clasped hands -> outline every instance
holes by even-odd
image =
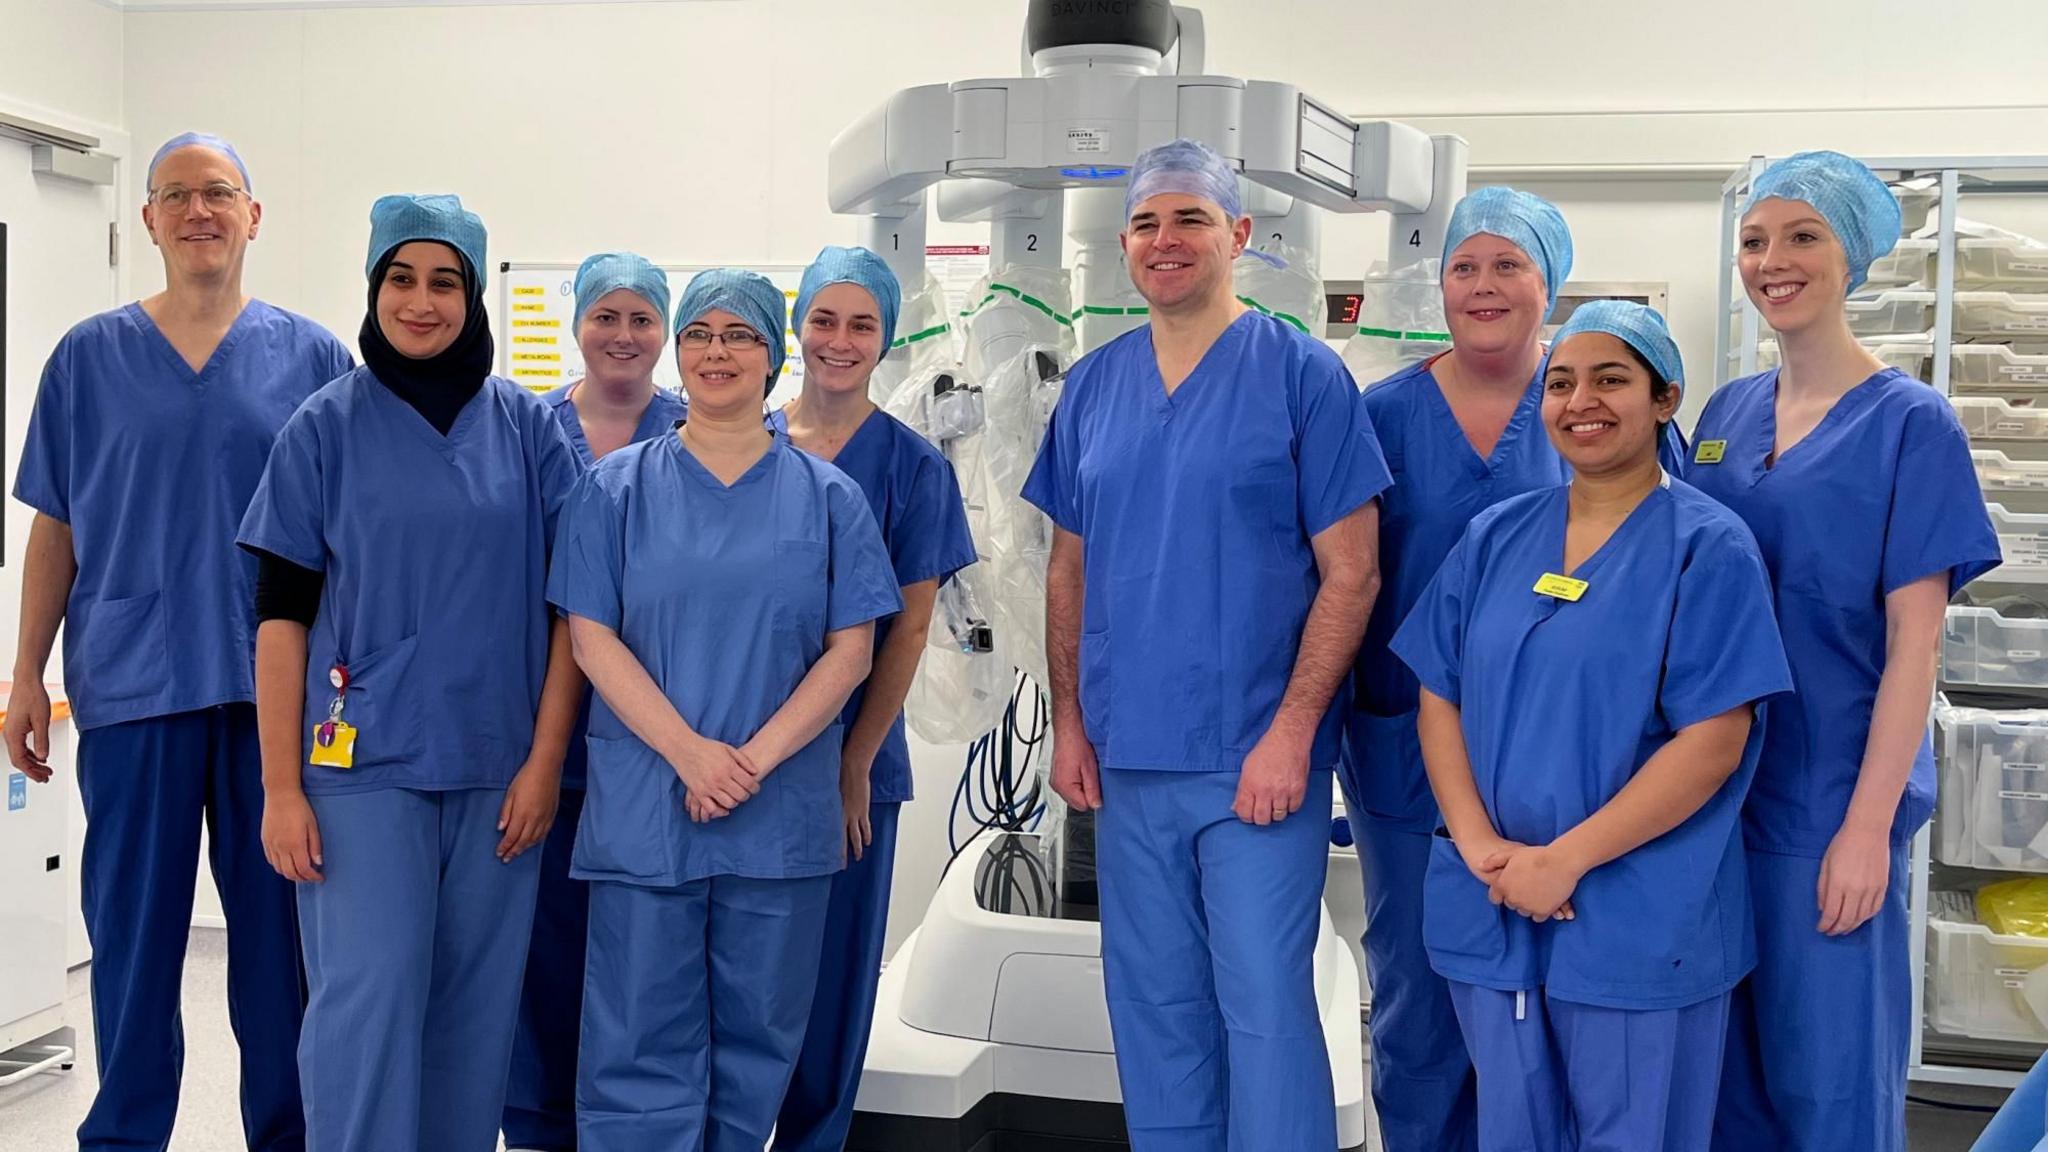
[[[1531,846],[1496,836],[1486,842],[1470,846],[1458,845],[1461,856],[1473,875],[1488,886],[1490,900],[1536,922],[1575,919],[1571,898],[1586,869],[1557,845]]]

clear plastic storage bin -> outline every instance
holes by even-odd
[[[2000,504],[2009,512],[2039,513],[2048,512],[2048,462],[2013,459],[2001,451],[1977,448],[1970,453],[1978,480],[1987,502]]]
[[[1936,296],[1932,291],[1916,289],[1890,289],[1872,296],[1852,297],[1845,302],[1849,325],[1853,333],[1860,337],[1893,334],[1917,334],[1930,329]]]
[[[2048,246],[2022,237],[1966,238],[1957,241],[1957,284],[1971,286],[1994,286],[2032,292],[2048,291]]]
[[[1969,291],[1955,293],[1955,334],[1959,337],[2048,341],[2048,295]],[[1855,314],[1852,310],[1851,323],[1854,328]]]
[[[1961,423],[1969,437],[1974,440],[2016,440],[2048,442],[2048,408],[2014,404],[2004,398],[1992,396],[1955,396],[1952,401]]]
[[[1891,190],[1900,207],[1902,220],[1901,237],[1911,237],[1925,226],[1940,198],[1939,186],[1931,183],[1922,186],[1916,182],[1915,186],[1905,187],[1893,185]]]
[[[1917,285],[1931,283],[1935,260],[1938,250],[1938,240],[1930,238],[1916,239],[1901,239],[1891,252],[1873,262],[1866,275],[1866,283],[1872,287]]]
[[[1928,1022],[1937,1032],[1982,1039],[2037,1042],[2048,1041],[2048,1027],[2042,1020],[2048,1013],[2048,939],[1995,935],[1984,925],[1930,917],[1928,931],[1926,1008]]]
[[[2000,542],[2002,557],[2000,566],[1995,570],[1995,578],[2001,583],[2048,584],[2048,514],[2013,512],[1995,502],[1986,506]],[[2044,417],[2048,417],[2048,410],[2041,410]]]
[[[1950,606],[1946,614],[1941,664],[1941,680],[1949,685],[2022,688],[2048,688],[2048,619],[2009,619],[1988,607]]]
[[[1963,344],[1952,347],[1951,382],[1955,390],[1985,393],[2013,392],[2023,399],[2048,393],[2048,348],[2037,352],[2005,344]]]
[[[1953,707],[1943,699],[1935,709],[1940,801],[1935,820],[1935,857],[1943,863],[1967,867],[2048,873],[2048,710],[1999,711]]]

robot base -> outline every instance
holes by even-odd
[[[1092,909],[1059,903],[1034,835],[988,835],[967,850],[943,878],[924,921],[884,972],[847,1152],[1103,1152],[1128,1148],[1103,987],[1099,928]],[[1333,1075],[1340,1147],[1364,1149],[1366,1128],[1359,973],[1324,912],[1315,958],[1315,983]]]

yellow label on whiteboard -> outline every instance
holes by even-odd
[[[1588,588],[1588,582],[1556,574],[1545,573],[1536,583],[1533,590],[1539,594],[1545,595],[1570,602],[1577,602]]]
[[[538,313],[547,311],[545,303],[520,302],[513,305],[513,312],[518,313]]]
[[[556,362],[561,361],[561,355],[553,353],[514,352],[511,357],[514,362],[535,362],[539,363]]]
[[[545,319],[520,318],[512,320],[512,328],[538,328],[557,329],[561,327],[561,322],[557,319]]]
[[[559,339],[554,336],[520,335],[514,335],[513,344],[556,345]]]
[[[1694,459],[1694,463],[1711,464],[1722,462],[1725,452],[1726,440],[1703,440],[1697,445]]]
[[[517,296],[540,296],[545,294],[545,289],[537,286],[517,286],[512,289],[512,295]]]

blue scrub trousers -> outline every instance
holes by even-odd
[[[1334,1087],[1315,994],[1313,964],[1326,871],[1332,772],[1312,771],[1303,809],[1275,825],[1243,824],[1232,811],[1239,773],[1125,770],[1101,769],[1102,807],[1097,814],[1097,855],[1106,992],[1127,1127],[1133,1152],[1258,1152],[1336,1148]]]
[[[1971,1152],[2048,1152],[2048,1054],[2044,1054],[2009,1096],[1972,1147]]]
[[[232,704],[84,730],[78,737],[78,781],[87,818],[81,875],[83,914],[94,953],[90,976],[100,1089],[77,1135],[80,1149],[164,1149],[170,1140],[177,1108],[184,1049],[180,1004],[182,970],[191,924],[202,821],[208,831],[209,861],[227,923],[229,1020],[240,1051],[242,1121],[248,1148],[268,1152],[302,1149],[306,1137],[294,1056],[304,1004],[292,886],[269,867],[260,840],[263,797],[255,706]]]
[[[1598,1007],[1551,999],[1540,990],[1506,992],[1453,982],[1450,990],[1478,1075],[1480,1152],[1707,1152],[1712,1134],[1730,997],[1725,993],[1676,1010],[1629,1010]]]
[[[503,789],[429,791],[389,788],[310,798],[322,839],[324,882],[299,884],[298,902],[311,995],[299,1050],[309,1152],[491,1152],[495,1150],[541,856],[531,849],[506,865],[495,857]]]
[[[1373,1098],[1381,1138],[1387,1152],[1474,1152],[1477,1146],[1476,1076],[1461,1033],[1447,981],[1430,967],[1422,936],[1424,885],[1433,835],[1409,831],[1369,815],[1346,799],[1364,880],[1366,928],[1362,941],[1371,993],[1371,1063]]]
[[[1829,937],[1819,933],[1818,882],[1822,859],[1749,849],[1747,856],[1758,943],[1758,966],[1735,993],[1727,1039],[1727,1057],[1714,1145],[1716,1152],[1749,1152],[1760,1147],[1792,1152],[1905,1152],[1906,1069],[1912,1026],[1906,847],[1892,852],[1889,888],[1876,916],[1847,936]]]
[[[816,993],[798,1060],[776,1124],[775,1152],[842,1152],[850,1129],[876,1003],[888,913],[900,802],[870,804],[872,839],[860,858],[833,878]]]
[[[575,1152],[575,1091],[589,897],[586,883],[569,877],[572,851],[585,797],[582,787],[563,787],[555,820],[541,849],[538,891],[519,1007],[502,1126],[507,1148],[554,1152]]]
[[[591,884],[590,923],[577,1099],[580,1152],[760,1152],[767,1144],[802,1043],[818,975],[833,877],[759,879],[722,875],[663,889],[600,881]]]

